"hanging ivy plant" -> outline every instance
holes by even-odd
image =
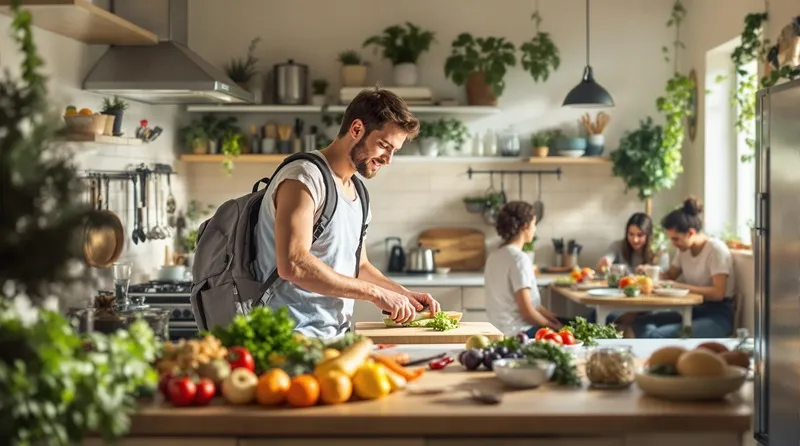
[[[560,58],[559,51],[549,33],[540,30],[542,19],[540,15],[537,1],[537,7],[531,18],[535,22],[536,35],[529,41],[524,43],[519,47],[522,53],[521,62],[523,69],[527,71],[532,77],[535,82],[546,81],[551,73],[556,71],[560,65]]]
[[[748,14],[744,20],[745,25],[740,38],[741,42],[734,50],[731,55],[736,76],[736,86],[733,90],[731,98],[732,105],[736,111],[735,130],[744,136],[745,143],[752,152],[741,156],[741,162],[747,162],[752,160],[755,149],[755,139],[754,135],[756,96],[758,88],[758,80],[757,73],[748,71],[744,68],[754,61],[762,58],[766,53],[768,40],[762,38],[762,29],[768,18],[768,14],[764,12]]]
[[[670,50],[666,46],[662,48],[667,62],[672,62],[674,73],[667,83],[664,95],[658,98],[656,104],[658,111],[664,113],[666,121],[664,128],[664,138],[663,143],[667,149],[676,151],[680,154],[685,134],[685,123],[692,113],[689,103],[695,84],[688,76],[678,71],[678,52],[686,47],[680,39],[680,27],[686,15],[686,10],[681,1],[676,0],[671,11],[670,18],[667,23],[667,27],[675,27],[675,36],[671,57]],[[677,159],[680,163],[680,155]]]

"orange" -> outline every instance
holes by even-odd
[[[82,108],[79,112],[80,115],[93,115],[93,113],[91,109],[86,108]]]
[[[314,376],[306,374],[297,376],[291,380],[291,384],[287,394],[287,400],[290,405],[294,407],[309,407],[314,405],[318,402],[320,395],[320,384]]]
[[[343,403],[349,400],[352,395],[353,389],[352,381],[348,376],[341,372],[336,371],[332,371],[319,376],[320,397],[321,401],[326,404],[336,404]]]
[[[260,376],[258,382],[256,389],[256,399],[260,405],[279,405],[285,401],[291,385],[291,379],[287,373],[281,369],[274,368],[269,370]]]
[[[647,276],[637,276],[637,282],[639,286],[642,293],[646,294],[650,294],[653,290],[654,285],[652,279]]]

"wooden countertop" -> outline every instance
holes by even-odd
[[[586,388],[566,388],[552,385],[530,390],[506,391],[503,402],[495,406],[480,405],[468,398],[466,392],[458,390],[437,395],[413,395],[398,393],[377,401],[354,402],[333,406],[319,406],[305,409],[267,408],[256,406],[236,407],[217,402],[213,406],[197,408],[178,408],[156,403],[145,404],[132,418],[131,436],[204,436],[235,437],[260,436],[268,437],[317,436],[349,436],[358,437],[381,436],[494,436],[601,435],[673,431],[688,432],[710,431],[744,433],[751,427],[752,384],[748,382],[740,392],[729,396],[726,401],[706,403],[682,403],[662,401],[644,396],[635,384],[624,390],[596,390]],[[452,366],[442,371],[430,371],[416,383],[421,386],[465,388],[501,388],[492,372],[466,372],[459,366]],[[457,351],[461,346],[451,346],[441,351]]]

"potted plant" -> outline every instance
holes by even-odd
[[[531,17],[535,24],[536,31],[536,35],[527,42],[523,43],[520,48],[522,54],[520,61],[522,66],[531,76],[535,82],[546,81],[551,73],[556,71],[560,65],[560,59],[559,50],[548,33],[540,31],[541,17],[537,9]]]
[[[111,134],[114,136],[122,136],[121,127],[124,112],[128,107],[128,103],[116,96],[110,99],[106,97],[103,101],[101,113],[108,116],[106,123],[106,130],[111,126]],[[110,119],[111,124],[108,123]]]
[[[462,151],[463,146],[467,140],[469,134],[469,130],[464,123],[456,119],[448,118],[448,119],[439,119],[439,125],[441,128],[440,142],[441,146],[445,152],[452,155],[456,155]]]
[[[509,67],[516,66],[515,46],[501,37],[474,38],[470,33],[461,33],[452,43],[452,51],[445,64],[445,76],[452,79],[455,84],[460,86],[466,84],[467,99],[469,105],[495,106],[505,87],[505,76]]]
[[[15,180],[3,182],[3,222],[44,222],[39,224],[0,224],[0,252],[14,261],[4,262],[0,292],[0,364],[2,387],[0,394],[0,417],[3,421],[2,443],[9,445],[82,444],[91,432],[110,443],[127,433],[130,414],[136,411],[142,390],[153,392],[158,378],[151,365],[156,359],[158,343],[152,330],[143,321],[136,321],[126,329],[111,335],[96,333],[81,336],[59,312],[60,304],[97,288],[84,280],[91,273],[83,267],[83,251],[75,248],[83,245],[83,225],[89,210],[83,197],[84,186],[72,158],[57,141],[59,123],[51,119],[45,77],[40,71],[43,64],[33,39],[31,14],[20,6],[21,0],[12,0],[10,6],[10,40],[22,52],[20,77],[7,75],[0,79],[3,100],[0,104],[0,130],[4,136],[0,142],[0,178]],[[88,295],[78,303],[85,307]]]
[[[260,36],[252,39],[248,47],[247,56],[245,59],[235,58],[224,68],[229,78],[243,89],[250,90],[250,82],[256,74],[256,65],[258,60],[254,55],[255,48],[260,41]]]
[[[245,139],[244,135],[237,129],[228,129],[222,139],[221,148],[224,156],[223,167],[227,175],[231,174],[233,167],[233,159],[242,153],[242,146]]]
[[[653,123],[652,118],[648,117],[640,122],[639,128],[633,131],[626,132],[620,141],[618,149],[611,153],[610,157],[613,164],[613,174],[621,178],[626,183],[626,191],[635,188],[638,192],[638,197],[645,202],[645,210],[648,215],[652,215],[652,198],[655,193],[673,187],[678,176],[682,170],[680,150],[664,143],[664,129],[660,126]]]
[[[440,143],[444,134],[444,128],[441,120],[436,121],[420,121],[420,130],[418,135],[420,155],[434,157],[438,156],[440,149]]]
[[[435,41],[435,33],[431,31],[426,31],[407,21],[406,28],[396,25],[386,28],[381,35],[372,36],[365,40],[363,47],[374,45],[383,49],[382,56],[392,62],[394,83],[398,86],[413,86],[417,84],[418,75],[417,62],[420,55],[430,49],[430,45]]]
[[[188,125],[180,129],[180,133],[187,148],[191,150],[193,154],[207,154],[209,151],[209,136],[206,127],[201,120],[197,120],[195,119]]]
[[[463,199],[467,212],[479,214],[484,212],[486,206],[487,200],[486,195],[480,195],[482,196],[466,197]]]
[[[196,200],[191,200],[184,214],[179,217],[176,225],[179,230],[187,230],[185,235],[178,239],[180,244],[179,247],[184,254],[186,254],[187,266],[191,267],[193,264],[199,225],[201,220],[213,213],[215,208],[213,205],[202,205]]]
[[[339,62],[342,64],[340,71],[341,81],[343,87],[352,87],[365,86],[366,84],[367,72],[367,63],[363,61],[360,54],[354,50],[347,50],[340,53],[338,57]]]
[[[316,79],[312,81],[312,90],[313,94],[311,99],[312,101],[312,105],[318,106],[322,106],[326,104],[326,92],[329,84],[327,80],[323,79]]]
[[[548,157],[550,147],[554,144],[556,140],[561,134],[561,130],[546,130],[535,133],[531,137],[531,144],[533,148],[534,157]]]
[[[323,132],[327,138],[332,141],[336,139],[338,135],[343,117],[343,113],[334,114],[330,114],[328,111],[327,106],[323,106],[321,121],[325,127]]]

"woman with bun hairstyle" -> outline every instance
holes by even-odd
[[[674,288],[686,289],[693,293],[703,295],[704,303],[693,307],[692,318],[691,336],[697,338],[719,338],[728,337],[733,331],[734,312],[733,307],[734,284],[732,258],[726,243],[702,233],[702,221],[700,217],[702,207],[695,198],[691,197],[684,201],[683,206],[672,211],[664,217],[661,224],[672,243],[678,250],[674,257],[668,270],[660,275],[662,280],[671,281]],[[633,329],[638,338],[679,338],[682,330],[682,317],[676,312],[644,313],[634,320]]]
[[[623,239],[613,242],[607,253],[599,260],[595,269],[599,272],[613,264],[623,264],[631,274],[638,272],[643,265],[659,265],[662,271],[667,271],[669,267],[669,255],[665,252],[658,255],[652,252],[653,234],[653,221],[646,213],[633,213],[625,225],[625,235]]]
[[[539,328],[548,327],[558,330],[569,320],[558,317],[542,306],[531,258],[522,251],[522,246],[532,241],[536,232],[534,209],[530,203],[519,201],[513,201],[503,205],[498,214],[496,224],[497,233],[503,240],[499,248],[489,254],[484,270],[485,278],[486,306],[489,321],[508,337],[525,331],[532,337]]]

